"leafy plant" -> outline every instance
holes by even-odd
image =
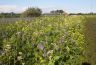
[[[83,46],[85,42],[83,32],[83,27],[82,23],[84,20],[85,19],[81,16],[74,17],[74,16],[65,17],[63,16],[55,16],[51,17],[45,16],[47,17],[40,17],[34,20],[31,21],[33,22],[19,21],[13,24],[10,24],[7,26],[6,27],[2,26],[2,32],[0,29],[0,36],[1,34],[0,41],[1,42],[0,44],[2,44],[2,51],[3,51],[0,56],[0,61],[5,65],[39,65],[80,65],[83,60],[84,57],[83,56],[84,46]],[[2,38],[3,35],[6,35],[6,37]]]

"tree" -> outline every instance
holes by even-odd
[[[65,12],[62,10],[54,10],[49,12],[52,14],[63,14]]]
[[[28,8],[27,10],[22,13],[23,17],[36,17],[41,15],[42,13],[41,9],[37,8]]]
[[[78,15],[82,15],[82,13],[77,13]]]
[[[64,11],[62,10],[56,10],[56,13],[61,14],[63,14]]]
[[[54,10],[49,12],[52,14],[55,14],[56,12]]]

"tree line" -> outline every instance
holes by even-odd
[[[39,8],[38,8],[31,7],[27,9],[23,12],[18,14],[18,13],[11,12],[9,13],[0,13],[0,18],[10,18],[23,17],[37,17],[42,15],[42,10]],[[51,10],[49,14],[54,15],[62,14],[66,13],[62,10],[53,10],[52,12]],[[46,13],[46,15],[47,15],[47,14]]]
[[[39,8],[29,8],[24,11],[25,12],[20,13],[16,13],[12,12],[8,13],[0,13],[0,18],[14,18],[18,17],[16,18],[21,17],[37,17],[41,15],[42,14],[42,10]]]
[[[0,13],[0,18],[16,18],[20,17],[21,14],[16,13],[12,12],[8,13]]]
[[[39,8],[29,7],[31,8],[26,9],[24,12],[20,13],[16,13],[12,12],[8,13],[0,13],[0,18],[13,18],[26,17],[37,17],[42,15],[42,10]],[[51,10],[53,11],[49,11],[51,12],[46,14],[46,13],[43,15],[67,15],[69,14],[62,10]],[[88,15],[93,14],[91,15],[95,14],[96,14],[96,13],[90,12],[92,13],[71,13],[68,15]]]

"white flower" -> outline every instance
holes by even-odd
[[[52,60],[52,56],[49,56],[49,60]]]
[[[47,53],[47,55],[53,54],[53,50],[49,50]]]
[[[7,43],[6,47],[10,47],[9,43],[8,45]]]
[[[64,38],[66,36],[61,36]]]
[[[19,52],[19,55],[22,55],[22,52]]]
[[[22,63],[22,65],[25,65],[25,63]]]
[[[3,51],[2,55],[6,54],[4,53]]]
[[[11,49],[11,45],[7,44],[5,47],[5,51],[7,51]]]
[[[18,32],[16,34],[18,35],[22,32]]]
[[[18,56],[17,59],[18,60],[22,60],[23,59],[22,56]]]
[[[36,36],[38,36],[38,32],[36,32],[32,33]]]
[[[7,51],[9,50],[5,48],[4,50]]]
[[[4,55],[6,53],[2,50],[0,50],[0,55]]]
[[[51,27],[53,25],[50,24],[47,26]]]

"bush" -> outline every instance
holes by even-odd
[[[21,16],[26,17],[36,17],[41,15],[42,13],[41,9],[37,8],[29,8],[21,14],[23,15]]]

